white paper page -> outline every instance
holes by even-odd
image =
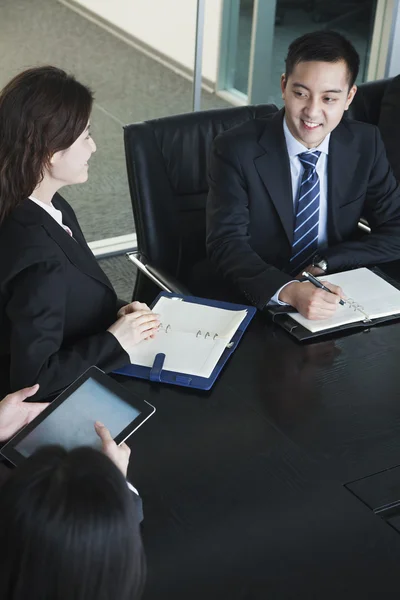
[[[367,268],[361,268],[350,271],[319,277],[320,280],[325,280],[341,287],[348,300],[352,299],[359,304],[363,311],[369,315],[371,319],[392,315],[400,312],[400,291]],[[335,315],[331,319],[311,321],[296,313],[290,315],[293,319],[311,331],[316,332],[342,325],[364,320],[364,316],[358,311],[354,311],[347,302],[344,306],[338,305]]]
[[[130,360],[132,364],[148,367],[152,367],[157,354],[162,353],[166,355],[163,367],[163,370],[167,370],[191,375],[195,375],[203,377],[209,377],[226,347],[226,340],[217,338],[215,341],[209,338],[205,339],[204,336],[196,338],[195,334],[182,332],[167,333],[160,331],[154,339],[141,342],[133,350],[130,355]]]
[[[161,297],[152,310],[160,315],[160,320],[164,329],[169,325],[171,331],[190,332],[196,335],[199,330],[203,336],[208,332],[212,337],[217,333],[219,338],[220,337],[230,340],[247,314],[246,310],[241,311],[222,309],[210,306],[202,305],[183,301],[179,299]]]

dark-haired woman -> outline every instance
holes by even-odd
[[[137,600],[141,595],[145,577],[145,562],[139,527],[141,512],[137,494],[128,488],[125,477],[129,458],[129,448],[124,446],[117,447],[105,427],[97,424],[96,429],[103,442],[103,454],[90,448],[79,448],[68,452],[60,447],[46,447],[39,450],[16,469],[1,488],[0,499],[0,599],[7,600]]]
[[[159,324],[156,316],[143,304],[136,302],[123,306],[119,304],[114,290],[87,245],[72,208],[58,193],[62,186],[86,182],[88,175],[88,162],[96,147],[90,133],[90,120],[93,98],[90,90],[60,69],[46,66],[26,70],[9,82],[0,95],[0,372],[0,379],[8,380],[4,392],[40,383],[40,397],[48,397],[66,386],[92,364],[108,372],[129,362],[129,352],[135,344],[155,334]]]

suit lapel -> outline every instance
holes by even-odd
[[[282,109],[266,122],[265,128],[259,140],[259,144],[266,152],[254,159],[255,166],[270,196],[281,221],[291,246],[293,241],[294,216],[290,164],[285,140],[283,130],[283,120],[284,110]]]
[[[92,253],[88,247],[84,239],[78,224],[72,213],[67,215],[67,211],[62,210],[64,224],[68,226],[73,231],[74,239],[44,210],[33,202],[27,199],[18,207],[19,218],[32,224],[40,224],[73,264],[80,270],[109,288],[115,293],[113,287]],[[55,200],[54,205],[60,210],[65,207]]]
[[[88,245],[85,239],[74,212],[70,205],[61,197],[57,193],[53,198],[52,202],[55,207],[62,212],[63,223],[71,229],[74,238],[88,255],[93,259],[93,254]]]
[[[354,136],[348,127],[346,121],[342,120],[335,130],[331,134],[329,146],[328,165],[328,237],[329,245],[336,243],[341,240],[339,222],[339,217],[340,207],[350,201],[348,193],[353,187],[352,182],[357,175],[357,166],[360,153],[355,143]]]

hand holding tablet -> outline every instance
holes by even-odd
[[[155,412],[154,407],[116,382],[96,367],[91,367],[59,396],[35,419],[9,441],[0,451],[13,464],[18,465],[39,447],[46,445],[61,445],[68,450],[80,446],[90,446],[102,450],[102,442],[95,430],[94,422],[106,423],[111,436],[117,445],[123,442]]]
[[[131,450],[128,445],[124,442],[118,446],[112,437],[108,429],[101,422],[97,421],[94,425],[96,433],[100,438],[102,442],[102,452],[117,466],[126,479],[127,475],[127,472]]]
[[[17,433],[18,431],[29,423],[41,413],[49,404],[41,402],[24,402],[27,398],[34,396],[39,388],[38,384],[9,394],[0,402],[0,442],[5,442]]]

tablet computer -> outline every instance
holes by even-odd
[[[107,427],[117,444],[121,444],[155,412],[155,407],[122,386],[96,367],[91,367],[54,400],[45,410],[1,448],[0,453],[14,465],[20,464],[38,448],[45,445],[60,445],[69,450],[78,446],[90,446],[101,450],[101,442],[94,429],[94,421],[100,421]]]

